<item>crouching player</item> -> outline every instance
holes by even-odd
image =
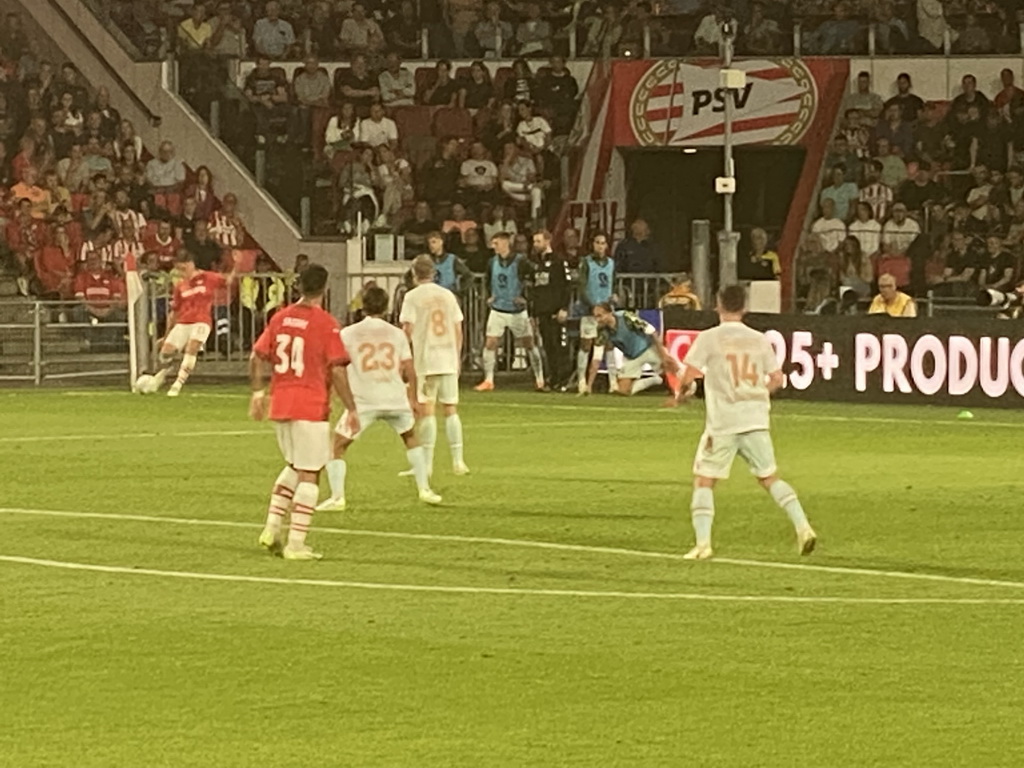
[[[657,374],[644,378],[642,374],[644,365],[650,365],[654,370],[673,373],[679,369],[679,363],[671,357],[658,336],[655,328],[630,312],[613,310],[609,303],[600,303],[594,306],[593,314],[598,326],[598,337],[586,383],[587,391],[591,391],[606,346],[616,348],[624,354],[625,361],[618,374],[617,387],[611,392],[624,395],[632,395],[663,384],[663,377]]]
[[[319,474],[330,458],[330,436],[329,417],[331,384],[346,407],[345,428],[354,435],[359,431],[358,417],[346,370],[350,360],[339,333],[338,322],[321,307],[328,274],[322,266],[311,265],[299,275],[300,301],[276,313],[254,346],[249,366],[253,392],[249,414],[259,421],[266,413],[267,397],[264,385],[264,368],[272,364],[269,416],[275,423],[278,443],[286,463],[273,487],[265,528],[259,539],[260,545],[288,560],[317,560],[322,556],[305,544],[319,492]],[[283,520],[290,507],[291,513],[287,542],[282,549],[281,532]]]
[[[383,289],[374,285],[363,292],[364,319],[343,329],[340,336],[345,347],[355,352],[356,358],[352,363],[349,377],[358,421],[354,429],[350,422],[351,406],[346,403],[346,411],[337,425],[334,441],[334,459],[327,464],[327,473],[332,496],[316,509],[322,511],[342,511],[345,507],[346,452],[362,432],[377,420],[387,423],[402,437],[417,486],[420,500],[430,504],[441,504],[442,498],[430,489],[426,451],[415,437],[417,385],[410,345],[404,332],[383,319],[388,309],[388,293]]]

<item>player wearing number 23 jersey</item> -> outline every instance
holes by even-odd
[[[778,477],[773,446],[770,434],[770,395],[782,386],[784,379],[774,351],[765,335],[743,324],[747,294],[741,286],[728,286],[719,293],[717,310],[721,321],[719,326],[700,333],[686,355],[680,392],[685,392],[695,379],[702,377],[704,381],[706,424],[693,464],[694,486],[691,510],[697,545],[685,556],[689,559],[706,559],[712,556],[711,531],[714,512],[713,487],[719,479],[728,479],[731,465],[737,454],[747,463],[758,481],[788,515],[796,530],[800,554],[809,554],[815,546],[816,538],[793,487]]]
[[[263,366],[272,366],[269,416],[275,423],[278,443],[286,463],[273,488],[265,529],[260,538],[260,545],[291,560],[315,560],[320,556],[304,543],[317,501],[319,473],[330,459],[329,411],[331,384],[350,411],[349,428],[358,430],[355,406],[345,369],[351,360],[341,338],[338,323],[321,307],[328,271],[317,265],[310,265],[300,276],[301,301],[276,313],[254,346],[250,367],[253,390],[251,414],[258,419],[264,416]],[[287,545],[282,548],[280,537],[282,522],[290,507],[291,515]]]

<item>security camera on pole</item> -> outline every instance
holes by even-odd
[[[723,196],[724,212],[724,228],[719,234],[720,287],[737,283],[737,257],[739,234],[733,231],[733,199],[736,189],[735,171],[733,157],[733,139],[732,132],[736,93],[747,85],[745,71],[731,68],[736,30],[736,20],[729,12],[726,19],[722,24],[722,49],[723,67],[720,72],[720,86],[725,89],[724,110],[724,174],[715,180],[716,192]]]

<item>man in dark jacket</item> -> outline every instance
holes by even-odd
[[[650,240],[650,228],[645,220],[638,218],[632,224],[629,237],[625,238],[618,246],[615,252],[616,269],[620,274],[639,273],[653,273],[658,271],[658,259],[657,254]]]
[[[532,310],[531,315],[536,318],[544,352],[547,357],[548,387],[563,391],[567,389],[571,369],[569,363],[569,348],[565,325],[570,297],[570,273],[567,262],[553,251],[551,233],[543,229],[533,235],[534,288],[531,293]]]

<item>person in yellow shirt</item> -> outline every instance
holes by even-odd
[[[11,195],[15,203],[23,199],[28,199],[31,203],[31,214],[33,219],[41,220],[45,219],[50,215],[51,203],[51,193],[38,185],[38,170],[33,166],[28,166],[23,170],[22,181],[11,188]]]
[[[879,276],[879,294],[873,299],[867,314],[887,314],[892,317],[917,317],[916,303],[909,295],[897,290],[896,280],[893,275],[887,273]]]
[[[192,7],[190,16],[181,22],[178,28],[178,39],[182,52],[195,52],[203,50],[207,47],[213,33],[212,27],[206,19],[206,7],[202,2],[198,2]]]

